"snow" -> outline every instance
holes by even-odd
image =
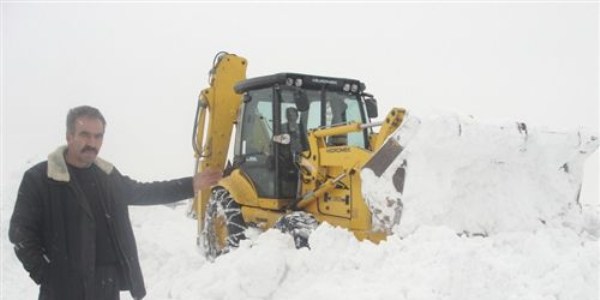
[[[322,223],[310,237],[311,249],[295,250],[292,238],[272,229],[262,234],[252,233],[253,239],[242,242],[239,249],[218,258],[212,264],[202,256],[195,245],[196,221],[186,217],[186,205],[166,206],[132,207],[130,211],[148,292],[147,299],[465,299],[517,299],[530,300],[599,299],[599,269],[600,205],[597,199],[582,199],[581,207],[557,214],[564,206],[551,204],[572,197],[572,185],[580,181],[580,174],[572,173],[573,178],[555,177],[549,174],[538,178],[540,164],[520,164],[523,178],[548,182],[532,187],[531,183],[513,179],[509,190],[504,189],[503,199],[496,197],[496,185],[506,182],[509,173],[485,184],[479,180],[485,175],[487,165],[477,165],[473,159],[456,163],[473,162],[472,167],[459,175],[472,183],[433,185],[422,179],[448,176],[444,165],[438,169],[429,164],[440,163],[417,152],[408,157],[418,166],[429,168],[419,173],[417,168],[409,169],[414,177],[405,186],[403,219],[393,235],[378,245],[365,241],[359,241],[347,230]],[[2,281],[0,298],[5,299],[36,299],[38,289],[29,278],[14,255],[7,237],[7,229],[20,179],[26,169],[43,158],[39,157],[28,161],[25,165],[15,162],[2,167],[10,170],[1,187]],[[489,224],[476,223],[486,229],[487,237],[459,234],[461,226],[470,226],[482,217],[494,220]],[[453,209],[443,203],[446,199],[436,198],[451,187],[456,193],[450,197],[451,201],[466,201]],[[547,215],[552,222],[535,222],[535,227],[522,222],[534,214]],[[489,201],[499,199],[511,200],[512,214],[500,213],[507,208]],[[528,142],[528,149],[544,146],[532,137]],[[380,189],[391,193],[390,187],[379,185]],[[130,299],[129,293],[122,293],[122,299]],[[432,205],[431,201],[438,201],[443,207]],[[418,196],[417,190],[430,192]],[[420,143],[416,135],[413,145]],[[484,200],[482,205],[477,205],[477,200]]]
[[[448,226],[458,233],[487,234],[517,230],[534,230],[550,221],[563,222],[568,214],[579,214],[580,204],[577,199],[581,187],[583,164],[586,158],[598,148],[599,143],[598,136],[583,128],[557,131],[516,122],[500,122],[480,121],[471,116],[463,116],[456,113],[438,112],[421,118],[410,114],[405,118],[405,122],[389,139],[398,140],[404,149],[397,158],[379,178],[368,168],[362,171],[365,198],[373,200],[368,203],[391,217],[397,213],[390,201],[377,204],[378,199],[391,199],[400,198],[403,206],[401,224],[396,229],[402,237],[422,225]],[[403,195],[397,192],[392,183],[392,177],[398,168],[404,168],[407,172]]]

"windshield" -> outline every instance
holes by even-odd
[[[245,97],[242,113],[241,126],[235,153],[239,161],[243,161],[242,168],[252,179],[260,196],[276,198],[292,198],[296,196],[297,178],[296,157],[303,151],[308,150],[307,132],[311,129],[345,123],[353,121],[361,123],[365,121],[364,116],[361,112],[361,102],[359,96],[340,92],[309,90],[304,90],[309,101],[308,111],[299,111],[296,105],[295,97],[299,90],[293,87],[284,86],[277,88],[270,87],[263,89],[248,91]],[[362,131],[327,138],[327,145],[338,146],[346,145],[351,146],[366,147],[366,133]],[[280,139],[285,133],[289,141],[276,143],[274,140]]]
[[[307,128],[311,129],[321,127],[348,123],[353,122],[365,123],[365,119],[361,113],[361,103],[357,95],[349,94],[338,92],[325,91],[325,101],[321,102],[321,91],[307,91],[310,101],[310,107],[306,117]],[[365,140],[365,136],[363,132],[354,132],[348,134],[346,139],[342,138],[341,141],[338,136],[338,141],[333,144],[341,143],[351,146],[366,147]],[[335,137],[330,140],[335,140]]]
[[[297,122],[304,133],[311,129],[350,122],[365,123],[365,118],[361,112],[362,104],[357,95],[347,93],[328,91],[323,92],[315,90],[304,90],[310,103],[308,111],[302,112],[297,111],[294,99],[294,88],[283,88],[279,91],[281,96],[280,117],[280,124],[274,124],[273,103],[273,88],[249,91],[248,95],[251,100],[245,104],[242,131],[242,154],[253,153],[270,153],[269,144],[276,126],[280,127],[279,133],[289,132],[286,124],[290,124],[289,117],[294,118],[293,122]],[[346,138],[342,139],[343,143],[351,146],[366,147],[364,132],[352,132]],[[321,100],[324,95],[324,101]]]

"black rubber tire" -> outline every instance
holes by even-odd
[[[308,240],[310,235],[318,226],[318,222],[315,217],[311,214],[303,211],[297,211],[283,216],[276,222],[274,227],[280,230],[284,233],[290,234],[293,238],[297,249],[305,247],[310,248]]]
[[[230,251],[238,247],[241,240],[246,239],[245,232],[247,226],[243,219],[240,207],[225,188],[218,187],[213,190],[205,212],[204,227],[202,233],[202,241],[204,254],[211,261],[217,257]]]

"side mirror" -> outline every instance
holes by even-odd
[[[298,111],[303,112],[307,111],[309,108],[309,102],[308,98],[306,94],[303,90],[299,89],[298,89],[294,91],[294,99],[296,107]]]
[[[378,111],[377,102],[375,98],[369,97],[370,98],[365,98],[365,104],[367,112],[368,117],[371,118],[376,118],[378,115]]]

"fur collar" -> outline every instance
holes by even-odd
[[[52,179],[63,182],[70,182],[70,176],[68,171],[66,162],[64,156],[65,151],[67,150],[67,146],[61,146],[53,152],[48,156],[48,161],[47,176]],[[96,165],[103,171],[107,174],[110,174],[114,168],[112,164],[98,157],[97,157],[94,163]]]

